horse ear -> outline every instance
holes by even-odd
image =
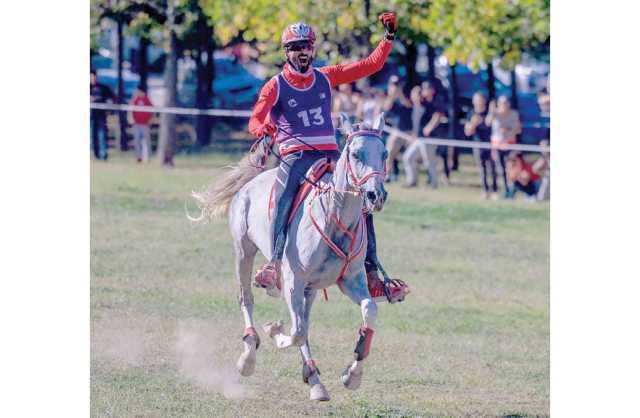
[[[384,112],[382,112],[375,121],[373,125],[373,130],[377,130],[380,135],[383,133],[385,126]]]
[[[339,117],[340,115],[340,130],[344,133],[342,134],[348,135],[352,133],[353,129],[349,118],[344,112],[340,112]]]

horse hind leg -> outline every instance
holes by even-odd
[[[255,256],[257,251],[257,247],[245,237],[236,240],[235,247],[236,258],[235,273],[240,286],[240,290],[238,300],[245,324],[245,329],[242,340],[243,340],[244,349],[238,360],[236,365],[240,374],[244,376],[249,376],[254,373],[256,364],[256,353],[260,343],[260,339],[253,322],[253,309],[254,301],[251,284],[251,275]]]

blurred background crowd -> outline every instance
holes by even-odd
[[[322,9],[300,1],[281,1],[223,3],[204,0],[91,0],[91,102],[181,108],[251,110],[264,81],[279,71],[284,59],[278,40],[282,28],[291,21],[306,20],[320,35],[314,66],[350,62],[367,55],[379,39],[375,18],[382,9],[398,12],[399,32],[391,56],[380,73],[351,85],[342,85],[333,95],[333,113],[344,112],[358,120],[371,120],[384,111],[388,125],[395,129],[385,138],[389,153],[387,182],[401,181],[404,187],[418,187],[421,182],[434,189],[449,184],[467,154],[473,157],[477,171],[484,199],[513,198],[518,192],[532,200],[549,198],[550,87],[549,82],[549,1],[499,1],[481,5],[473,0],[456,1],[436,0],[425,4],[415,1],[396,1],[384,6],[361,0],[344,4],[328,0]],[[108,160],[110,148],[132,153],[140,164],[149,161],[152,155],[162,164],[172,165],[175,153],[239,151],[250,147],[246,116],[111,111],[91,109],[91,142],[95,159]],[[468,140],[489,143],[493,147],[475,148],[430,144],[419,138]],[[541,153],[524,153],[504,148],[510,144],[544,145]]]

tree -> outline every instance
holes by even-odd
[[[500,57],[502,68],[513,70],[522,57],[522,53],[536,49],[540,44],[549,43],[550,29],[549,15],[550,7],[550,0],[433,0],[427,16],[419,19],[419,24],[423,31],[430,33],[434,43],[443,48],[443,52],[450,63],[462,62],[477,70],[482,65],[487,65],[490,80],[489,87],[490,96],[494,94],[492,61]]]
[[[165,77],[166,97],[164,105],[167,107],[174,107],[176,104],[178,43],[176,31],[176,13],[173,1],[169,0],[167,10],[167,19],[165,27],[168,33],[167,37],[169,41],[169,51],[165,66]],[[175,114],[171,113],[162,113],[161,120],[157,152],[157,158],[160,165],[167,166],[174,166],[173,158],[175,146]]]
[[[177,34],[181,50],[183,54],[188,51],[196,63],[197,86],[196,91],[196,108],[205,109],[210,106],[213,95],[213,81],[215,77],[214,50],[216,45],[214,37],[213,26],[197,0],[181,0],[178,6],[179,25]],[[210,141],[210,133],[211,119],[204,115],[197,115],[197,145],[201,147],[207,145]]]

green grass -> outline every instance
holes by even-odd
[[[256,374],[248,379],[236,375],[232,368],[241,350],[242,318],[236,301],[237,289],[233,275],[233,251],[225,220],[202,226],[193,225],[185,218],[185,203],[195,210],[188,197],[191,190],[207,185],[238,155],[179,157],[175,169],[136,165],[131,156],[115,153],[108,163],[94,162],[91,168],[91,414],[97,417],[160,416],[268,416],[536,416],[549,415],[549,203],[481,200],[474,167],[466,155],[461,171],[453,174],[453,185],[433,191],[423,187],[406,191],[395,184],[388,187],[390,199],[376,221],[380,258],[391,275],[407,280],[413,291],[403,304],[380,306],[376,330],[361,389],[352,393],[340,385],[338,375],[351,359],[361,319],[359,309],[331,287],[328,302],[317,299],[312,315],[311,343],[325,384],[333,399],[327,403],[312,403],[300,378],[300,359],[296,349],[276,350],[263,334]],[[284,303],[256,291],[255,322],[289,318]]]

